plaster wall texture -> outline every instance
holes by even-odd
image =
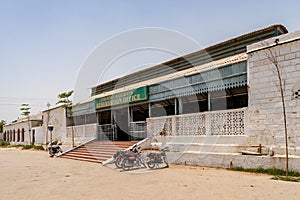
[[[4,132],[8,133],[12,132],[12,134],[16,135],[14,136],[15,140],[11,139],[10,138],[10,143],[13,144],[21,144],[25,145],[26,144],[30,144],[30,137],[31,136],[32,139],[32,129],[37,130],[41,127],[31,127],[33,126],[28,124],[28,120],[21,120],[23,121],[19,121],[5,125],[4,128]],[[43,133],[40,131],[36,131],[35,133],[35,137],[38,138],[39,138],[43,137]],[[22,129],[24,129],[24,141],[21,140],[22,134]],[[40,141],[40,139],[36,140],[35,139],[36,144],[41,144]],[[19,142],[17,139],[18,135],[18,131],[20,134],[20,138]],[[31,130],[30,136],[29,137],[29,126]]]
[[[64,143],[66,139],[66,112],[64,108],[62,107],[55,107],[57,108],[50,109],[43,112],[43,131],[45,135],[45,142],[43,143],[50,142],[50,131],[48,131],[48,126],[51,125],[55,128],[53,129],[52,134],[52,141],[57,141],[62,142]]]
[[[300,156],[300,97],[296,98],[296,93],[300,88],[300,31],[299,31],[267,40],[248,46],[248,77],[249,83],[248,87],[249,101],[249,119],[248,123],[249,137],[246,144],[251,145],[256,145],[260,144],[273,148],[276,154],[285,155],[285,139],[282,102],[280,92],[279,81],[275,65],[279,66],[283,81],[284,87],[284,96],[286,104],[286,109],[288,136],[289,154]]]
[[[285,140],[282,104],[279,87],[279,82],[276,69],[274,63],[278,64],[284,83],[284,95],[286,106],[288,136],[289,154],[289,165],[291,170],[300,172],[300,76],[300,30],[292,33],[286,34],[256,43],[248,46],[247,51],[248,58],[247,62],[248,68],[248,109],[246,129],[245,134],[241,136],[219,136],[217,139],[212,136],[190,137],[167,137],[167,144],[171,150],[167,155],[170,161],[174,163],[227,168],[231,166],[240,166],[246,168],[274,168],[285,169]],[[268,154],[264,156],[242,155],[239,151],[246,150],[257,151],[257,147],[262,144],[262,152]],[[161,142],[161,137],[154,137],[155,142],[151,145],[156,145]],[[211,140],[216,142],[208,142]]]

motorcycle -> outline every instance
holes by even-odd
[[[151,152],[147,154],[147,159],[146,161],[147,165],[150,169],[154,169],[155,166],[157,166],[157,167],[164,162],[166,165],[166,167],[169,167],[168,161],[167,159],[166,152],[168,148],[167,147],[165,148],[158,151],[160,152]]]
[[[132,148],[131,153],[125,153],[122,158],[121,165],[124,171],[126,171],[136,166],[139,167],[141,167],[141,164],[145,169],[146,167],[146,166],[141,154],[140,147],[137,147],[136,145]]]
[[[117,152],[113,155],[114,161],[114,163],[117,168],[122,168],[122,162],[123,160],[126,156],[126,154],[131,154],[139,152],[137,150],[137,148],[135,144],[132,148],[126,151],[127,150],[123,151],[120,150],[116,151]]]
[[[126,154],[127,152],[129,155],[130,151],[126,151],[128,152],[119,150],[114,154],[113,159],[114,157],[114,162],[115,166],[119,169],[122,168],[122,161],[124,157]]]
[[[52,146],[48,147],[48,151],[50,155],[50,157],[53,157],[60,152],[61,154],[63,152],[59,145],[55,146]]]

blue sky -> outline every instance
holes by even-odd
[[[194,39],[203,47],[209,46],[217,43],[276,23],[280,23],[286,26],[290,32],[300,29],[300,5],[299,1],[256,0],[248,1],[208,1],[192,0],[182,1],[174,0],[170,1],[118,0],[113,1],[89,0],[81,1],[74,0],[0,0],[0,64],[1,68],[0,119],[10,121],[20,116],[20,103],[29,103],[32,108],[32,113],[36,113],[46,108],[46,103],[49,101],[53,107],[59,93],[73,89],[79,71],[82,64],[91,51],[100,43],[114,35],[131,29],[147,27],[158,27],[176,30]],[[161,54],[154,62],[160,62],[170,59],[170,55]],[[120,76],[116,70],[114,77]]]

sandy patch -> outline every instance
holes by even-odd
[[[278,181],[270,180],[271,176],[265,175],[236,172],[224,170],[190,166],[183,166],[171,165],[170,168],[157,170],[151,173],[126,173],[117,171],[97,164],[60,158],[49,158],[47,152],[15,149],[0,149],[0,171],[1,175],[0,190],[0,199],[28,199],[32,200],[39,199],[57,199],[61,200],[66,199],[130,199],[199,199],[244,199],[273,199],[271,200],[281,199],[298,200],[300,196],[299,183]]]

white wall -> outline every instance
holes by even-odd
[[[283,120],[283,113],[280,95],[278,78],[274,64],[270,60],[270,55],[273,54],[278,62],[281,70],[282,76],[285,82],[285,96],[287,116],[288,139],[289,147],[289,153],[295,155],[300,155],[300,97],[295,99],[295,93],[300,87],[300,31],[298,31],[293,33],[287,34],[248,46],[248,58],[249,102],[249,134],[248,145],[256,145],[260,144],[275,148],[275,153],[285,155],[285,138]],[[275,45],[275,39],[279,40],[278,45]]]
[[[27,119],[26,121],[24,121],[8,124],[4,126],[4,132],[12,132],[12,134],[15,130],[15,139],[13,142],[11,139],[10,143],[15,144],[30,144],[29,135],[29,127]],[[24,128],[24,142],[21,141],[22,128],[23,130]],[[20,140],[19,142],[17,141],[18,129],[20,132]],[[32,134],[31,135],[32,137]]]
[[[53,125],[54,128],[52,132],[52,141],[59,141],[64,143],[64,142],[66,139],[66,112],[64,108],[62,107],[58,107],[56,108],[50,109],[45,111],[42,113],[43,119],[43,131],[45,135],[44,139],[44,143],[49,142],[50,142],[50,133],[48,130],[48,125]]]

